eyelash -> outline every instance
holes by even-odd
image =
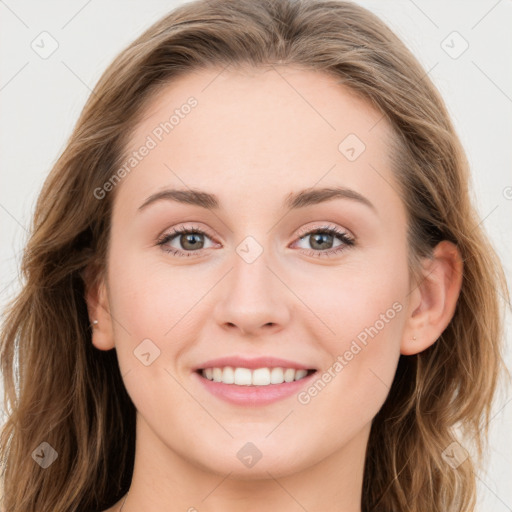
[[[345,250],[355,245],[355,240],[344,231],[340,230],[334,226],[324,226],[310,230],[306,230],[299,234],[298,241],[310,235],[317,234],[322,234],[326,233],[334,236],[341,240],[343,244],[335,248],[326,250],[312,250],[302,249],[310,256],[319,257],[326,256],[328,257],[336,255]],[[195,227],[189,228],[182,226],[178,228],[174,228],[170,233],[165,234],[157,240],[157,245],[161,246],[164,251],[179,257],[194,257],[203,250],[193,251],[184,251],[177,249],[164,246],[178,235],[187,234],[201,234],[206,236],[212,238],[207,232]]]

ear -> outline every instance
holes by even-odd
[[[95,347],[101,350],[109,350],[115,347],[108,295],[106,280],[103,272],[98,271],[97,267],[90,265],[81,273],[84,281],[85,296],[92,333],[92,342]],[[94,320],[98,320],[96,324],[92,324]]]
[[[435,342],[446,328],[453,317],[462,285],[463,273],[463,262],[459,251],[456,245],[448,241],[442,241],[434,249],[432,258],[425,258],[422,264],[422,278],[410,294],[410,306],[408,312],[409,316],[407,320],[401,345],[401,354],[408,355],[420,353]]]

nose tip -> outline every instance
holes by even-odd
[[[214,315],[216,324],[232,331],[236,327],[242,333],[247,335],[256,334],[262,329],[267,334],[283,327],[289,319],[291,313],[288,306],[289,294],[281,279],[276,276],[276,272],[267,265],[267,254],[263,253],[256,261],[249,264],[241,258],[237,260],[235,267],[215,290],[217,297]]]

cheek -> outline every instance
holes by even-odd
[[[184,317],[191,306],[194,299],[198,300],[202,291],[197,285],[207,277],[198,267],[192,265],[173,268],[165,258],[170,258],[160,247],[133,248],[128,237],[113,242],[110,257],[109,281],[112,291],[115,312],[119,320],[123,318],[125,323],[131,325],[138,335],[148,336],[152,335],[156,338],[163,338],[180,318]]]
[[[112,252],[109,274],[109,281],[111,292],[111,311],[113,319],[114,336],[120,364],[124,370],[140,366],[140,361],[135,358],[140,352],[145,353],[149,351],[151,360],[155,360],[161,367],[169,368],[183,349],[187,336],[185,331],[190,330],[194,324],[194,306],[205,292],[199,287],[191,285],[190,275],[177,268],[174,272],[161,260],[148,262],[150,257],[142,251],[130,253],[119,250]]]
[[[195,323],[193,306],[201,295],[199,290],[190,285],[190,278],[186,279],[179,271],[173,272],[156,262],[147,263],[147,257],[141,254],[126,254],[115,261],[116,253],[112,252],[112,261],[119,262],[111,267],[109,277],[112,299],[111,308],[117,355],[121,372],[126,389],[138,411],[146,418],[154,418],[157,410],[159,421],[169,429],[175,411],[183,411],[190,403],[190,398],[176,381],[179,377],[175,363],[187,349],[187,342],[193,334],[190,330]]]
[[[315,337],[321,342],[323,350],[327,355],[323,372],[328,383],[322,390],[327,403],[341,400],[347,407],[360,411],[362,407],[373,416],[385,400],[394,377],[400,353],[400,345],[405,324],[406,299],[408,288],[408,272],[406,256],[388,249],[372,259],[368,258],[364,261],[355,261],[333,273],[331,279],[323,281],[324,287],[310,287],[308,293],[308,304],[323,324],[321,328],[323,335]]]
[[[338,293],[334,308],[330,313],[334,334],[332,338],[332,348],[341,353],[348,350],[361,355],[358,359],[364,359],[374,357],[378,358],[383,356],[386,350],[393,351],[399,348],[400,336],[404,323],[404,288],[395,281],[387,278],[379,282],[375,279],[363,280],[358,280],[357,285],[346,289],[345,293]],[[357,347],[361,346],[361,351],[357,352]],[[352,357],[347,353],[348,358]]]
[[[385,258],[384,250],[364,258],[355,257],[345,265],[341,264],[338,268],[330,268],[321,273],[317,270],[301,277],[299,281],[295,281],[311,310],[321,321],[322,339],[338,351],[348,347],[351,341],[357,339],[363,345],[366,341],[369,349],[371,339],[387,340],[399,342],[399,335],[403,326],[403,314],[408,288],[408,269],[405,255],[389,252],[389,258]],[[374,343],[371,347],[378,351],[383,344]]]
[[[400,341],[404,323],[404,308],[399,292],[394,283],[386,283],[390,286],[368,289],[361,285],[349,294],[337,294],[338,299],[334,313],[325,305],[323,311],[326,318],[330,316],[329,325],[337,334],[322,337],[322,349],[327,355],[325,364],[314,381],[298,397],[299,403],[305,405],[304,412],[309,418],[314,417],[316,424],[324,424],[323,418],[329,418],[330,429],[322,428],[327,438],[330,434],[333,439],[346,440],[355,435],[362,426],[371,422],[388,396],[400,355]]]

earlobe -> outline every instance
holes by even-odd
[[[92,342],[95,347],[101,350],[109,350],[115,347],[113,335],[111,315],[106,284],[104,277],[97,277],[92,268],[87,268],[82,275],[84,280],[85,290],[85,297],[91,325],[92,337]]]
[[[442,241],[435,247],[432,257],[424,261],[422,271],[422,278],[411,293],[411,308],[405,329],[401,345],[401,354],[408,355],[419,353],[433,344],[447,327],[453,317],[462,285],[463,271],[463,262],[459,251],[456,245],[448,241]]]

